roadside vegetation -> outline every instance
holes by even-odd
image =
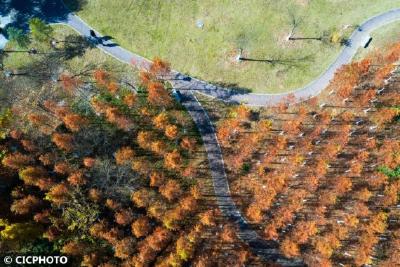
[[[127,1],[123,0],[89,0],[84,2],[77,14],[103,34],[114,37],[116,42],[125,48],[148,58],[158,56],[170,62],[175,69],[207,81],[242,88],[246,88],[256,92],[272,93],[287,92],[307,84],[321,74],[333,61],[341,49],[341,40],[345,40],[354,29],[367,18],[399,6],[400,1],[386,0],[379,1],[359,0],[344,1],[332,0],[319,0],[315,1],[301,0],[279,1],[180,1],[138,0]],[[241,48],[243,57],[260,60],[272,60],[272,62],[236,61]],[[289,38],[312,38],[308,40],[289,40]]]
[[[345,66],[338,70],[330,86],[317,97],[299,104],[290,104],[293,100],[290,96],[279,105],[266,109],[253,110],[243,106],[218,106],[203,96],[203,102],[216,122],[219,140],[224,152],[224,157],[233,194],[237,196],[236,201],[242,212],[266,240],[274,241],[286,257],[302,258],[308,266],[395,266],[400,260],[398,239],[400,232],[399,215],[400,169],[400,130],[399,117],[400,93],[397,63],[400,58],[400,44],[395,42],[380,53]]]

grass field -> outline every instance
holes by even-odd
[[[76,57],[69,60],[65,62],[70,69],[76,69],[78,70],[83,68],[89,64],[102,68],[117,70],[130,70],[131,68],[125,64],[123,64],[114,58],[97,49],[87,49],[82,57]],[[36,59],[37,55],[28,55],[25,53],[12,53],[4,59],[4,64],[7,68],[12,69],[16,69],[25,66],[30,62]],[[72,35],[79,35],[74,31],[70,27],[59,24],[60,25],[53,25],[54,33],[54,38],[58,40],[63,40],[65,36]],[[45,51],[48,49],[45,44],[36,44],[38,43],[30,45],[39,51]],[[11,50],[16,49],[19,49],[12,46],[12,43],[8,43],[6,48]]]
[[[282,1],[264,0],[205,0],[201,1],[125,0],[87,0],[82,10],[77,13],[91,25],[104,34],[113,36],[118,43],[128,49],[149,58],[159,56],[171,62],[175,69],[209,81],[232,84],[258,92],[269,92],[273,93],[288,91],[306,84],[323,72],[340,51],[340,47],[324,44],[318,41],[300,41],[292,42],[285,40],[291,29],[291,14],[303,21],[296,31],[296,36],[311,37],[318,37],[325,31],[349,29],[370,17],[396,7],[400,7],[400,0],[382,0],[378,1],[362,0],[289,0]],[[249,58],[262,59],[299,59],[312,56],[312,60],[304,61],[296,67],[277,64],[273,66],[263,62],[248,62],[236,63],[234,59],[240,47],[244,49],[244,55]],[[205,23],[203,28],[198,28],[197,21]]]

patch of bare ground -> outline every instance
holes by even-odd
[[[280,32],[275,35],[275,39],[277,44],[280,48],[287,49],[297,49],[302,48],[305,42],[297,41],[293,41],[289,40],[290,34],[290,29],[285,29],[285,30]],[[301,32],[300,32],[296,34],[301,36]]]

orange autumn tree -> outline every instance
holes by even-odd
[[[157,57],[155,58],[154,58],[150,67],[149,72],[150,73],[154,75],[165,75],[169,73],[171,69],[170,70],[170,65],[168,62],[164,61]]]
[[[74,146],[73,141],[74,143],[74,139],[72,135],[70,134],[53,133],[52,140],[56,145],[56,146],[63,150],[68,151],[66,152],[71,152]]]
[[[163,196],[170,201],[171,201],[179,197],[182,193],[181,187],[180,186],[178,182],[174,180],[168,180],[167,183],[159,187],[159,190],[162,196]]]
[[[164,164],[166,168],[171,169],[178,169],[181,167],[182,163],[182,159],[181,155],[177,149],[176,149],[169,153],[166,153],[164,159]]]
[[[136,94],[132,93],[128,93],[123,97],[123,101],[125,105],[126,104],[129,108],[132,108],[135,104],[137,100],[137,98]]]
[[[119,225],[126,225],[130,224],[133,220],[134,219],[132,210],[128,209],[121,209],[114,214],[115,220],[115,222]]]
[[[166,128],[167,125],[169,125],[168,122],[168,115],[164,112],[162,112],[155,116],[152,121],[153,123],[153,124],[156,128],[161,130]]]
[[[106,119],[111,123],[115,124],[118,128],[122,130],[127,131],[131,130],[134,126],[132,120],[129,118],[124,114],[116,107],[107,107],[105,113]]]
[[[118,91],[119,87],[118,83],[114,81],[112,81],[108,83],[106,87],[107,87],[107,89],[110,93],[114,94]]]
[[[63,121],[66,127],[73,132],[77,132],[83,127],[87,124],[87,119],[80,115],[71,113],[69,114],[68,114],[63,117]]]
[[[300,255],[300,251],[298,246],[297,243],[287,238],[283,240],[283,241],[281,244],[281,249],[285,256],[288,257],[295,257]]]
[[[99,84],[100,88],[106,89],[107,91],[113,95],[115,95],[118,91],[120,87],[119,83],[116,80],[110,73],[106,71],[101,69],[98,69],[93,72],[93,76],[98,86]]]
[[[93,72],[93,76],[95,80],[99,85],[106,86],[106,85],[109,81],[109,74],[105,71],[101,69],[98,69]]]
[[[353,89],[358,83],[360,78],[369,71],[371,64],[371,59],[365,59],[360,62],[356,62],[343,66],[339,69],[336,72],[331,85],[332,86],[337,88],[337,95],[342,99],[349,97],[353,90]]]
[[[10,208],[11,211],[17,214],[23,215],[24,214],[28,214],[38,208],[42,201],[37,197],[33,195],[28,195],[18,200],[14,200],[11,207]]]
[[[78,78],[68,74],[64,73],[60,75],[59,79],[62,85],[62,86],[67,92],[72,93],[76,90],[75,89],[79,87],[82,83],[82,81]]]
[[[186,137],[183,137],[180,144],[182,148],[189,151],[193,151],[195,147],[196,141],[194,139]]]
[[[150,186],[155,187],[159,187],[164,184],[165,180],[164,174],[160,172],[154,171],[153,170],[150,174]]]
[[[132,230],[132,232],[137,238],[145,236],[149,234],[151,229],[151,226],[150,221],[147,216],[142,216],[133,222],[131,226]]]
[[[2,164],[7,167],[18,170],[33,163],[34,159],[29,155],[26,155],[19,152],[14,152],[16,153],[9,154],[2,159]]]
[[[142,84],[147,90],[148,95],[147,98],[148,102],[153,105],[159,107],[171,107],[173,102],[171,97],[168,91],[165,87],[165,82],[164,84],[163,78],[170,73],[170,64],[156,57],[150,66],[147,70],[142,70],[140,73],[140,79]]]
[[[115,153],[115,159],[117,164],[120,165],[128,164],[132,161],[134,157],[134,153],[133,149],[127,146],[126,147],[122,147],[118,149]]]
[[[65,184],[63,182],[52,187],[51,188],[49,192],[47,193],[46,198],[46,199],[59,206],[67,202],[68,200],[70,188]]]
[[[156,106],[169,107],[172,105],[172,99],[165,87],[162,83],[158,82],[149,82],[151,83],[147,84],[148,96],[147,98],[149,103]]]
[[[178,135],[178,127],[175,125],[167,125],[165,129],[165,136],[170,139],[175,139]]]
[[[76,186],[83,185],[87,183],[87,181],[85,177],[84,176],[84,172],[81,170],[79,170],[72,173],[68,176],[67,180],[71,185]]]

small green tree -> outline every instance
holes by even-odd
[[[29,26],[31,33],[32,38],[37,41],[40,42],[47,42],[52,38],[53,30],[49,24],[48,26],[45,22],[38,18],[33,18],[29,20]]]
[[[340,44],[342,42],[343,38],[343,37],[340,31],[334,30],[333,29],[330,33],[329,37],[329,41],[334,44]]]
[[[79,233],[86,233],[89,231],[89,227],[98,219],[100,213],[98,205],[94,203],[89,202],[80,190],[75,190],[77,191],[72,192],[70,201],[67,202],[63,208],[63,211],[61,217],[63,220],[69,231],[73,231]]]
[[[400,179],[400,165],[393,169],[392,169],[386,166],[380,166],[378,169],[378,171],[384,174],[389,177],[390,180],[396,180]]]
[[[0,140],[3,139],[5,139],[9,129],[8,129],[11,124],[12,120],[12,113],[11,109],[7,108],[3,110],[0,110]]]
[[[29,38],[23,31],[23,30],[13,27],[9,27],[7,30],[7,33],[9,41],[14,44],[20,48],[27,48],[30,42]]]
[[[0,229],[2,229],[0,232],[0,241],[7,241],[7,243],[13,247],[17,246],[25,242],[29,241],[34,240],[42,235],[43,230],[41,226],[36,224],[32,222],[20,223],[10,223],[6,220],[0,218]]]

